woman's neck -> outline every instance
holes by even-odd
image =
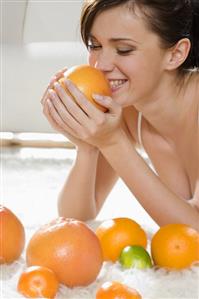
[[[143,115],[150,125],[157,130],[160,135],[167,139],[172,141],[176,136],[176,134],[179,134],[179,130],[185,125],[187,121],[190,116],[187,112],[192,110],[193,104],[195,100],[194,97],[194,87],[195,77],[191,73],[179,78],[173,77],[170,74],[166,76],[162,83],[151,97],[151,98],[144,101],[136,104],[135,106],[137,110],[142,112]]]

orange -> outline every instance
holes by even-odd
[[[25,231],[22,223],[21,222],[13,212],[7,208],[1,205],[0,206],[0,264],[7,263],[11,263],[19,258],[24,248],[25,242]]]
[[[50,269],[43,267],[38,266],[34,266],[26,269],[21,275],[19,279],[17,287],[18,291],[26,297],[29,298],[54,298],[58,290],[59,283],[54,273]]]
[[[114,281],[112,282],[105,282],[98,290],[96,294],[96,299],[142,299],[141,295],[134,289],[127,286],[121,283]]]
[[[192,228],[187,225],[181,224],[169,224],[162,227],[156,232],[152,238],[151,245],[151,252],[154,263],[158,266],[173,269],[181,269],[186,268],[191,266],[193,262],[199,261],[199,234],[196,230]]]
[[[100,241],[103,252],[103,256],[104,260],[108,261],[112,261],[114,262],[118,259],[123,248],[129,245],[138,245],[142,246],[146,249],[147,241],[147,236],[145,232],[138,223],[131,219],[127,218],[117,218],[113,219],[102,222],[96,230],[96,233]]]
[[[28,266],[37,265],[48,267],[55,273],[59,281],[69,287],[80,286],[86,286],[95,280],[101,268],[103,260],[101,247],[98,239],[94,232],[83,222],[69,218],[60,217],[41,227],[32,237],[27,247],[26,255],[26,259]]]
[[[104,75],[100,70],[95,68],[88,65],[79,65],[73,67],[69,69],[64,73],[64,77],[72,81],[78,88],[86,97],[90,102],[94,104],[97,108],[104,112],[108,109],[104,107],[95,102],[92,96],[94,93],[106,96],[111,96],[111,91],[108,80],[106,79]],[[66,86],[64,82],[64,78],[61,78],[59,81],[66,90]]]

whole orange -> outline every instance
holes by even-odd
[[[106,96],[111,96],[111,91],[108,80],[105,78],[104,74],[100,70],[95,68],[88,65],[80,65],[69,68],[64,74],[64,77],[71,80],[86,97],[92,103],[99,109],[104,112],[108,110],[107,109],[101,105],[94,101],[93,96],[92,96],[94,93]],[[61,78],[59,81],[66,90],[66,86],[64,82],[64,78]]]
[[[162,227],[156,232],[152,238],[151,245],[151,253],[155,264],[161,267],[164,267],[172,269],[182,269],[191,266],[193,262],[199,261],[199,233],[194,229],[186,225],[182,224],[169,224]]]
[[[17,287],[18,291],[26,297],[29,298],[54,298],[58,290],[59,284],[57,279],[56,276],[53,271],[45,267],[36,266],[32,266],[32,267],[27,268],[21,275],[19,279]]]
[[[25,231],[23,225],[16,215],[10,210],[4,206],[0,205],[0,264],[7,263],[11,263],[19,258],[24,248],[25,242]]]
[[[138,223],[133,220],[129,218],[116,218],[104,221],[100,224],[96,230],[96,233],[100,241],[103,252],[103,256],[104,260],[108,261],[112,261],[114,262],[118,259],[123,248],[129,245],[138,245],[142,246],[146,249],[147,241],[147,236],[145,232]]]
[[[69,287],[80,286],[86,286],[95,280],[101,268],[103,260],[100,243],[96,235],[84,222],[69,218],[60,217],[41,227],[32,237],[27,247],[26,256],[27,265],[38,265],[47,267],[54,271],[59,281]]]
[[[113,282],[105,282],[98,290],[96,294],[96,299],[142,299],[141,295],[134,289],[127,286],[121,283],[116,281],[111,281]]]

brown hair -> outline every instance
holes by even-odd
[[[168,48],[176,44],[180,39],[185,37],[190,39],[191,43],[191,48],[188,56],[184,63],[180,67],[181,70],[191,69],[199,66],[199,0],[124,0],[85,0],[82,10],[81,19],[81,33],[82,39],[86,46],[88,46],[88,42],[91,29],[96,16],[108,9],[119,6],[125,5],[130,9],[134,9],[135,5],[143,12],[149,28],[159,36],[163,46]]]

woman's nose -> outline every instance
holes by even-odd
[[[114,68],[114,61],[112,56],[111,58],[111,56],[104,53],[99,53],[95,59],[94,63],[93,63],[95,68],[99,69],[104,72],[109,72],[113,70]]]
[[[97,60],[95,63],[94,67],[95,65],[95,69],[96,68],[104,72],[108,72],[112,71],[114,67],[113,64],[112,64],[108,61]]]

